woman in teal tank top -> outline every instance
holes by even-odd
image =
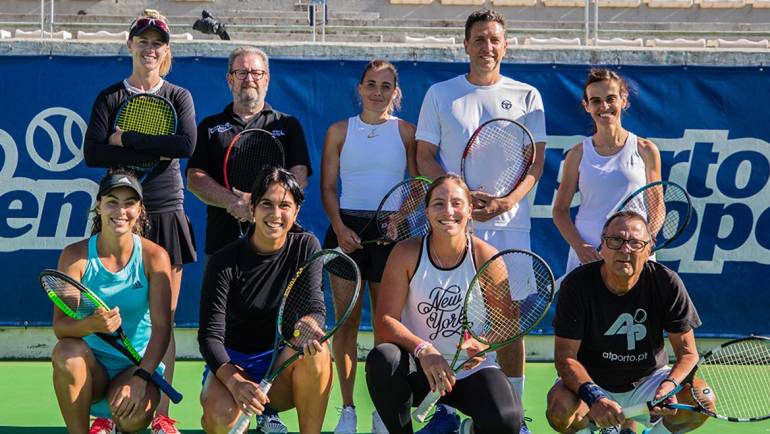
[[[87,319],[75,320],[54,308],[53,328],[58,340],[52,354],[54,390],[69,433],[94,433],[135,432],[144,430],[149,424],[160,397],[158,387],[135,374],[139,369],[151,373],[158,369],[169,342],[172,329],[170,283],[171,275],[170,260],[165,250],[156,244],[141,237],[146,216],[142,200],[142,186],[128,171],[112,170],[101,180],[94,209],[93,230],[90,238],[67,246],[60,255],[58,269],[81,282],[99,296],[112,310],[99,309]],[[92,333],[113,333],[120,325],[143,358],[140,368]],[[89,415],[97,416],[89,432]]]

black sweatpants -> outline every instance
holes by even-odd
[[[381,418],[390,434],[412,434],[411,408],[418,406],[430,390],[429,383],[418,361],[408,352],[393,344],[387,343],[379,345],[369,353],[366,363],[366,376],[368,388],[371,398]],[[518,434],[522,417],[521,401],[508,382],[504,372],[495,368],[484,368],[467,377],[457,381],[451,393],[444,396],[439,402],[458,409],[473,419],[475,434]]]

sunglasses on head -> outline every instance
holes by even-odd
[[[169,29],[167,23],[160,19],[150,18],[139,18],[132,23],[130,30],[133,34],[139,33],[149,26],[155,27],[162,30],[167,33],[169,33]]]

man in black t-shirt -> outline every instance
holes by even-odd
[[[196,149],[188,162],[187,175],[188,189],[207,205],[207,216],[205,252],[209,256],[239,236],[239,222],[252,221],[248,192],[233,192],[224,187],[223,163],[228,145],[237,134],[246,129],[262,129],[270,132],[283,144],[287,166],[303,188],[307,185],[307,179],[312,173],[308,151],[302,127],[295,117],[273,109],[265,100],[270,78],[268,57],[262,50],[254,47],[240,47],[230,53],[226,78],[234,100],[223,112],[206,118],[199,124]]]
[[[547,418],[554,429],[562,433],[572,433],[598,427],[616,432],[626,423],[621,408],[646,402],[665,395],[685,379],[699,359],[693,330],[702,323],[679,275],[657,262],[648,261],[653,246],[649,230],[643,217],[637,213],[625,211],[612,215],[605,224],[602,234],[601,260],[581,266],[568,275],[562,283],[553,323],[555,332],[555,363],[559,378],[548,394]],[[706,417],[693,412],[655,409],[651,417],[646,415],[635,420],[652,427],[652,434],[667,434],[691,431],[705,422]],[[672,367],[667,366],[668,358],[664,348],[664,330],[677,357]],[[693,403],[687,387],[675,396],[681,402]],[[704,383],[696,380],[695,387],[704,388]]]

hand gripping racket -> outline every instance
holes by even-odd
[[[354,261],[344,253],[334,250],[322,250],[312,255],[298,270],[285,289],[277,318],[274,350],[271,362],[266,374],[259,385],[263,393],[268,394],[272,384],[284,369],[299,358],[305,345],[314,340],[324,343],[331,337],[349,317],[358,298],[361,284],[360,272]],[[332,279],[342,279],[350,283],[335,288],[347,288],[347,291],[339,290],[334,292],[335,299],[333,304],[337,309],[335,315],[336,323],[327,328],[323,295],[323,291],[330,291]],[[231,429],[229,434],[241,434],[249,427],[251,414],[243,411]],[[286,359],[280,356],[285,351],[292,354]]]
[[[223,164],[224,184],[226,188],[232,191],[236,189],[247,193],[251,192],[256,177],[263,168],[271,166],[284,167],[285,163],[284,150],[281,142],[268,131],[260,129],[247,129],[236,135],[231,141],[226,151]],[[241,238],[245,235],[248,225],[239,224],[239,233]]]
[[[650,228],[652,237],[656,240],[653,252],[670,245],[685,229],[689,222],[692,212],[691,198],[684,188],[675,183],[666,181],[657,181],[641,187],[624,200],[619,207],[617,211],[634,211],[645,217]]]
[[[525,335],[539,323],[547,312],[552,302],[554,291],[554,277],[549,267],[540,256],[525,250],[511,249],[499,252],[482,265],[471,281],[465,296],[463,311],[463,329],[460,342],[461,345],[469,335],[488,347],[475,355],[477,357],[489,352],[496,351]],[[416,410],[411,414],[416,421],[424,422],[428,414],[441,397],[439,390],[428,393]],[[465,351],[459,344],[450,366],[455,372],[459,372],[471,358],[459,361],[460,355]]]
[[[71,277],[57,270],[47,269],[39,275],[39,281],[42,287],[46,292],[49,299],[64,313],[68,316],[75,319],[83,319],[89,317],[98,308],[110,309],[96,294]],[[125,333],[122,327],[119,327],[114,334],[94,333],[117,350],[136,365],[139,366],[143,357],[138,353]],[[182,395],[171,386],[158,372],[153,372],[152,381],[175,403],[179,403],[182,399]]]
[[[477,128],[469,140],[464,150],[461,161],[461,175],[471,191],[482,191],[498,198],[506,196],[514,190],[523,180],[534,160],[535,147],[535,141],[531,133],[523,124],[509,119],[497,118],[485,122]]]
[[[657,406],[696,412],[730,422],[751,422],[770,419],[770,338],[753,336],[730,341],[713,349],[700,358],[699,362],[682,383],[678,385],[667,395],[655,401],[624,408],[623,412],[626,419],[646,414],[653,408]],[[690,393],[696,405],[691,405],[676,403],[666,403],[670,398],[683,389],[686,385],[690,386]],[[702,390],[692,386],[694,376],[701,378],[707,384]]]
[[[154,136],[175,134],[177,129],[177,113],[170,101],[163,97],[147,93],[139,93],[131,96],[121,105],[116,116],[114,127],[118,127],[125,132],[136,132]],[[159,158],[155,157],[143,162],[125,166],[135,172],[137,178],[141,181],[146,177],[159,162]]]

